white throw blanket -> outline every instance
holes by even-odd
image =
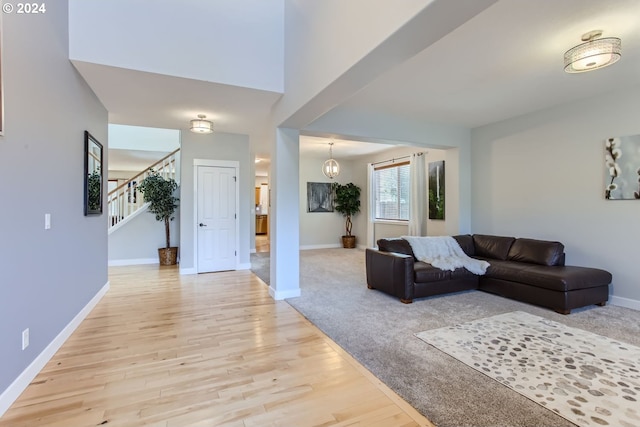
[[[407,236],[401,237],[409,242],[416,258],[420,261],[426,262],[439,269],[452,271],[458,268],[463,267],[472,273],[479,275],[485,274],[486,270],[489,266],[488,262],[471,258],[465,254],[456,240],[450,236],[427,237]]]

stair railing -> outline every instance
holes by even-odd
[[[142,195],[137,189],[137,184],[147,177],[151,169],[158,173],[166,179],[172,178],[179,183],[179,153],[180,149],[177,149],[133,177],[129,179],[108,193],[107,200],[107,209],[109,217],[108,227],[110,231],[120,224],[136,212],[145,206]]]

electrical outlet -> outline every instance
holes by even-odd
[[[26,329],[22,331],[22,350],[25,350],[29,345],[29,328]]]

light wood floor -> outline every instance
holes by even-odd
[[[262,426],[428,426],[432,425],[361,366],[284,301],[274,301],[269,297],[266,285],[249,271],[180,276],[176,267],[153,266],[111,267],[110,272],[111,289],[19,398],[0,420],[0,427],[47,426],[73,427],[92,426]]]
[[[270,250],[270,243],[269,236],[265,234],[266,235],[256,235],[255,242],[256,248],[256,252],[269,252]]]

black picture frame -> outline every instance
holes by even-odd
[[[84,216],[95,215],[101,215],[103,211],[103,184],[104,180],[103,169],[103,147],[101,143],[87,131],[84,131]]]

